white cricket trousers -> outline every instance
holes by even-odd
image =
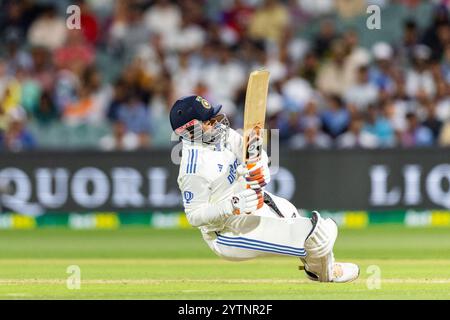
[[[305,257],[306,253],[304,247],[304,243],[312,229],[312,223],[309,218],[301,217],[294,205],[282,198],[269,194],[270,195],[285,218],[281,218],[268,205],[264,204],[263,207],[250,215],[231,216],[226,222],[225,228],[221,231],[203,234],[204,239],[212,250],[219,256],[227,260],[237,261],[276,255],[286,256]]]

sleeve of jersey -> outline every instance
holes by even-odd
[[[243,159],[243,138],[241,134],[240,134],[236,131],[230,128],[229,131],[228,144],[230,148],[230,149],[235,155],[241,164],[243,162],[242,157]],[[269,159],[267,154],[265,150],[263,150],[262,155],[262,161],[267,164],[269,163]]]
[[[208,225],[216,225],[222,223],[228,216],[232,215],[231,202],[229,202],[229,206],[225,205],[228,203],[220,203],[214,204],[209,202],[210,192],[208,180],[203,177],[196,175],[185,175],[180,182],[180,187],[182,194],[185,211],[188,221],[192,226],[197,227]]]

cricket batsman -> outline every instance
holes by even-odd
[[[243,138],[239,133],[230,128],[226,114],[220,113],[221,105],[213,106],[205,99],[199,96],[187,96],[176,101],[170,112],[170,120],[172,128],[182,141],[182,155],[177,182],[182,194],[183,202],[188,221],[191,225],[200,229],[204,239],[210,248],[219,256],[227,260],[238,261],[275,255],[299,257],[304,265],[300,268],[305,271],[308,278],[314,281],[343,283],[357,279],[359,275],[359,267],[352,263],[335,262],[333,248],[338,232],[336,223],[331,219],[323,219],[316,210],[310,218],[300,216],[295,206],[285,199],[276,196],[264,190],[270,179],[268,156],[264,150],[261,160],[252,167],[243,165],[242,150]]]

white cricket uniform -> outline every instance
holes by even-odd
[[[185,210],[188,220],[191,225],[200,229],[204,239],[212,250],[218,255],[225,259],[232,260],[242,260],[271,255],[283,255],[301,257],[306,257],[304,243],[312,228],[312,224],[310,218],[300,217],[295,206],[285,199],[269,194],[285,217],[281,218],[266,204],[261,208],[249,215],[244,214],[234,215],[224,212],[222,207],[216,204],[245,189],[245,181],[244,177],[239,177],[236,170],[242,159],[242,136],[230,128],[228,140],[224,147],[183,141],[182,158],[179,171],[178,184],[181,191]],[[267,156],[264,151],[263,161],[267,161]]]

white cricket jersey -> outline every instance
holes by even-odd
[[[229,132],[229,136],[224,146],[217,145],[217,146],[200,143],[192,143],[183,141],[182,158],[180,165],[178,179],[178,184],[182,194],[183,202],[188,221],[192,226],[199,227],[204,232],[218,231],[224,228],[225,222],[231,214],[223,211],[223,207],[216,205],[221,201],[231,198],[232,195],[244,190],[245,186],[245,178],[239,177],[236,170],[242,159],[242,136],[230,128]],[[264,158],[267,162],[267,156],[264,151]]]

